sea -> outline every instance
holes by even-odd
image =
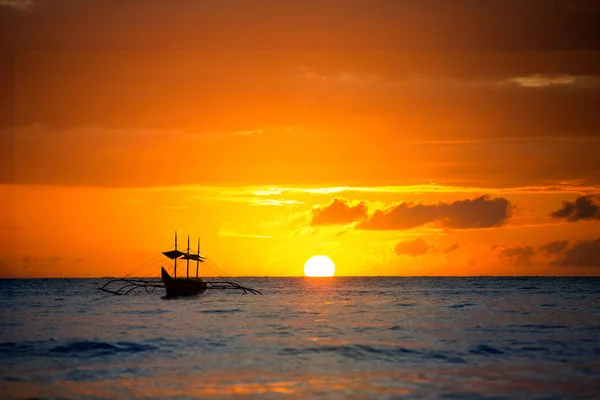
[[[361,277],[303,278],[238,278],[239,282],[262,291],[263,295],[244,294],[234,291],[209,291],[193,298],[165,299],[160,288],[116,297],[96,290],[106,279],[0,279],[0,399],[11,399],[375,399],[600,399],[600,278],[552,277]]]

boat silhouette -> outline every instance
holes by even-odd
[[[172,298],[194,296],[201,294],[208,290],[237,290],[245,294],[249,293],[263,295],[260,291],[243,285],[233,279],[220,276],[218,280],[203,280],[199,275],[199,265],[208,259],[200,255],[200,241],[198,238],[198,246],[197,253],[190,253],[190,239],[188,235],[188,242],[187,251],[182,251],[177,248],[177,232],[175,232],[175,242],[174,249],[161,253],[173,261],[173,276],[171,276],[165,268],[161,266],[161,275],[160,279],[152,278],[129,278],[125,277],[111,280],[107,282],[97,289],[115,295],[124,295],[141,290],[150,293],[157,289],[164,288],[165,292],[164,298]],[[177,260],[186,260],[186,277],[177,277]],[[195,277],[189,277],[190,261],[196,261],[196,270]]]

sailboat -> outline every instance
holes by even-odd
[[[197,295],[204,292],[208,284],[198,277],[199,263],[204,261],[205,258],[200,256],[200,239],[198,239],[198,245],[197,254],[190,254],[190,239],[188,235],[188,243],[187,252],[183,252],[177,249],[177,232],[175,232],[175,246],[174,250],[163,252],[164,255],[174,261],[174,277],[171,277],[164,267],[161,267],[161,279],[164,284],[166,292],[166,297],[173,297]],[[177,278],[177,259],[186,260],[186,278]],[[196,261],[196,274],[195,278],[189,278],[189,264],[190,260]]]
[[[199,277],[199,265],[208,259],[200,255],[200,239],[198,239],[198,244],[197,253],[190,253],[190,239],[188,235],[188,242],[187,251],[182,251],[178,249],[177,240],[177,232],[175,232],[175,245],[173,250],[166,251],[161,254],[174,261],[173,277],[170,275],[165,268],[161,266],[161,276],[159,281],[157,278],[136,278],[126,277],[110,280],[97,289],[115,295],[124,295],[138,291],[142,289],[147,293],[153,293],[155,289],[165,288],[165,298],[173,298],[198,295],[208,290],[237,290],[245,294],[249,293],[263,295],[260,291],[243,285],[232,278],[228,278],[221,276],[216,280],[204,280]],[[186,260],[186,274],[185,278],[177,276],[178,260]],[[196,266],[195,277],[190,277],[189,273],[190,265],[190,261],[196,261]],[[214,264],[213,268],[218,268]]]

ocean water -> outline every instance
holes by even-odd
[[[105,280],[95,279],[0,280],[0,398],[64,398],[88,399],[105,398],[158,399],[172,398],[417,399],[600,399],[600,278],[244,278],[238,280],[264,292],[263,297],[213,291],[194,298],[164,300],[161,291],[125,296],[109,296],[95,289]]]

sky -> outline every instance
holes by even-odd
[[[301,276],[308,257],[323,254],[334,260],[337,276],[388,275],[410,276],[449,275],[600,275],[600,45],[600,6],[597,1],[548,0],[434,0],[222,1],[0,0],[0,277],[89,277],[122,276],[173,246],[173,233],[178,230],[180,249],[190,234],[193,251],[200,236],[202,255],[233,276]],[[207,262],[200,273],[214,274]]]

